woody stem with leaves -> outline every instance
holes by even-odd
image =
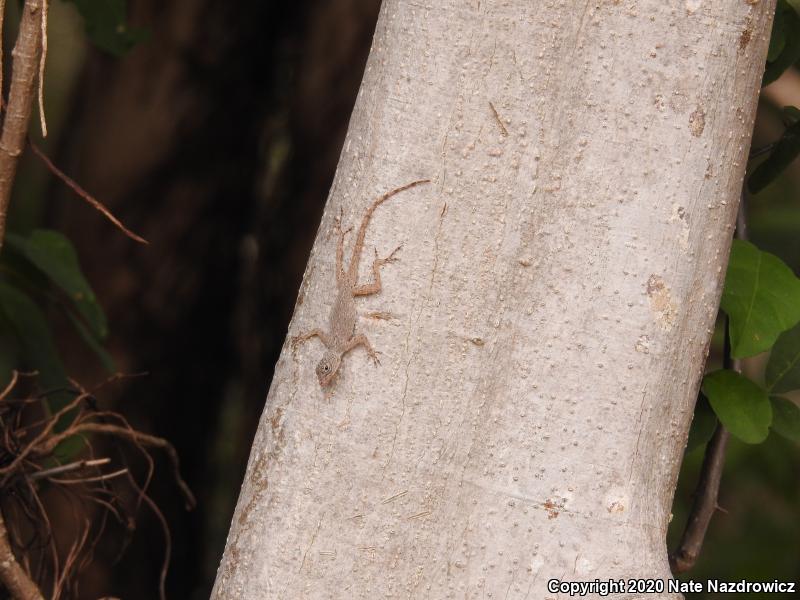
[[[772,431],[795,442],[800,442],[800,407],[783,395],[800,389],[800,280],[780,258],[760,250],[747,240],[745,213],[747,192],[758,193],[771,184],[800,154],[800,109],[788,105],[782,112],[785,130],[778,140],[751,152],[750,159],[763,159],[751,171],[745,184],[721,302],[721,309],[725,314],[725,347],[723,368],[705,375],[687,450],[708,443],[694,502],[680,545],[670,557],[673,573],[682,573],[692,568],[698,558],[711,517],[715,513],[726,449],[730,435],[747,444],[761,444]],[[785,0],[778,0],[762,86],[778,79],[782,73],[800,60],[800,16],[793,5]],[[741,360],[769,351],[769,357],[762,378],[755,382],[741,372]],[[701,412],[709,405],[716,418],[706,418]]]

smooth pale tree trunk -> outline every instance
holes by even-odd
[[[374,196],[419,178],[435,182],[403,193],[376,209],[361,264],[364,281],[375,247],[383,256],[402,243],[400,262],[384,266],[382,293],[358,300],[360,328],[383,355],[376,369],[361,348],[349,353],[331,393],[322,391],[313,372],[323,348],[313,339],[295,350],[287,342],[276,369],[214,590],[214,598],[549,598],[548,579],[669,578],[665,536],[673,494],[718,303],[745,165],[774,4],[765,0],[665,2],[661,0],[576,2],[444,0],[426,3],[385,0],[342,156],[289,331],[292,336],[326,324],[335,295],[335,216],[342,208],[345,225],[356,224]],[[666,591],[646,598],[677,598]]]

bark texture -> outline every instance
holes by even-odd
[[[377,370],[360,349],[347,356],[332,394],[324,395],[313,374],[321,346],[285,347],[278,362],[216,583],[214,598],[548,598],[547,581],[669,576],[665,538],[673,492],[719,298],[745,164],[774,3],[745,0],[733,3],[633,1],[590,3],[576,10],[573,2],[447,0],[429,5],[385,0],[340,163],[305,276],[289,334],[325,326],[335,295],[335,216],[342,208],[345,225],[356,224],[373,197],[418,178],[432,178],[436,184],[397,197],[377,210],[368,233],[362,276],[366,280],[373,244],[383,256],[403,242],[402,262],[383,268],[383,293],[357,301],[364,315],[380,311],[382,319],[361,318],[359,328],[384,355]]]

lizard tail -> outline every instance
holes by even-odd
[[[399,193],[419,185],[432,182],[428,179],[424,179],[415,181],[394,189],[384,194],[375,200],[366,211],[358,230],[356,240],[354,245],[348,274],[353,280],[357,275],[360,262],[360,257],[365,239],[367,229],[372,215],[377,207],[395,195]]]
[[[359,230],[359,237],[362,238],[365,234],[369,219],[376,208],[381,204],[393,196],[399,193],[419,185],[431,182],[428,178],[422,180],[418,180],[392,190],[377,198],[369,208],[366,213]]]

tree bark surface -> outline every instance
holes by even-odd
[[[357,327],[383,355],[376,369],[361,348],[347,355],[331,392],[322,391],[313,370],[324,349],[314,340],[294,350],[288,342],[279,359],[216,581],[214,598],[552,598],[547,581],[669,577],[665,537],[676,480],[718,306],[775,2],[623,1],[598,3],[450,0],[427,4],[385,0],[341,159],[288,333],[295,335],[327,325],[335,288],[335,217],[342,208],[345,226],[357,225],[365,209],[379,194],[420,178],[435,181],[397,196],[375,210],[360,269],[366,282],[374,246],[382,257],[402,242],[400,262],[382,267],[383,292],[355,301],[362,316]],[[665,594],[615,594],[612,598],[679,598]]]

